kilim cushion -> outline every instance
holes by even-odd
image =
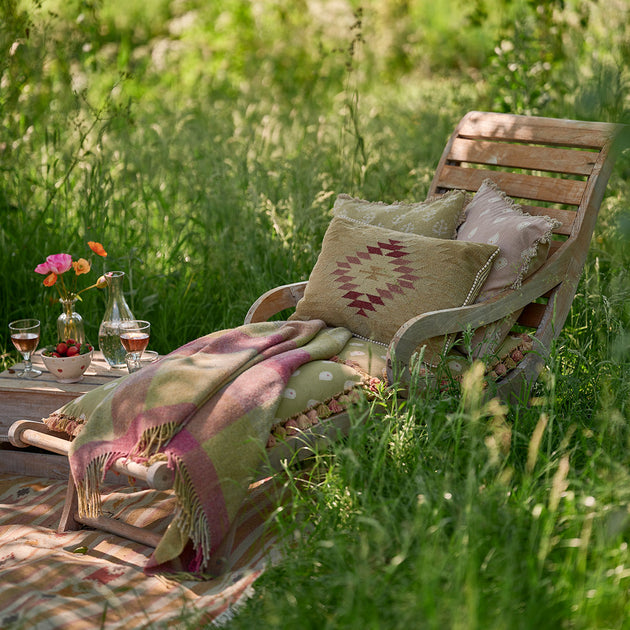
[[[426,312],[462,306],[473,302],[489,271],[498,248],[492,245],[433,238],[390,230],[334,216],[324,237],[322,249],[308,281],[304,295],[290,319],[321,319],[331,326],[342,326],[363,337],[388,344],[400,326],[409,319]],[[423,360],[433,365],[438,362],[440,353],[444,351],[447,339],[442,337],[427,345]]]
[[[404,203],[396,202],[389,204],[382,202],[375,202],[357,199],[345,194],[340,194],[337,198],[333,207],[333,216],[354,219],[377,226],[408,233],[413,233],[436,238],[454,238],[456,234],[456,229],[464,219],[464,210],[471,197],[467,192],[459,190],[452,190],[445,194],[417,203]]]

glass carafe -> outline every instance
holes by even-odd
[[[134,316],[124,297],[123,286],[125,275],[124,271],[113,271],[105,274],[108,287],[108,300],[105,312],[99,328],[99,347],[107,363],[113,368],[126,368],[126,351],[120,340],[120,322],[126,320],[134,320]]]

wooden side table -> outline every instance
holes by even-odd
[[[7,472],[16,474],[42,475],[54,478],[67,478],[68,472],[67,459],[58,455],[37,453],[15,448],[8,442],[8,429],[14,421],[22,419],[39,421],[71,400],[92,389],[127,374],[127,369],[113,369],[109,367],[100,351],[95,351],[92,362],[80,382],[68,384],[60,384],[46,369],[41,358],[41,350],[33,355],[32,363],[42,371],[42,375],[31,380],[17,378],[17,373],[23,366],[19,363],[13,368],[0,373],[0,473]]]

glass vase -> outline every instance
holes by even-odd
[[[85,342],[85,335],[83,319],[80,314],[76,312],[75,307],[78,298],[75,295],[67,298],[60,298],[60,302],[63,308],[62,312],[57,319],[57,338],[58,342],[65,341],[72,339],[82,344]]]
[[[110,367],[119,369],[126,368],[126,352],[120,340],[120,321],[135,319],[133,314],[124,297],[123,284],[125,276],[124,271],[113,271],[105,274],[108,292],[108,299],[104,315],[99,328],[99,348]]]

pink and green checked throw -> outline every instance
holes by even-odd
[[[264,322],[213,333],[186,344],[158,361],[109,385],[102,386],[63,407],[45,421],[50,427],[76,435],[71,445],[70,464],[79,499],[79,512],[88,517],[100,514],[99,486],[106,471],[117,458],[124,457],[148,463],[157,458],[166,458],[175,471],[174,491],[178,500],[178,507],[173,519],[145,569],[149,573],[159,571],[203,574],[208,569],[213,552],[218,548],[246,494],[251,477],[261,461],[280,397],[291,374],[302,365],[312,360],[329,359],[341,351],[352,334],[344,328],[327,328],[321,319],[302,322]]]

